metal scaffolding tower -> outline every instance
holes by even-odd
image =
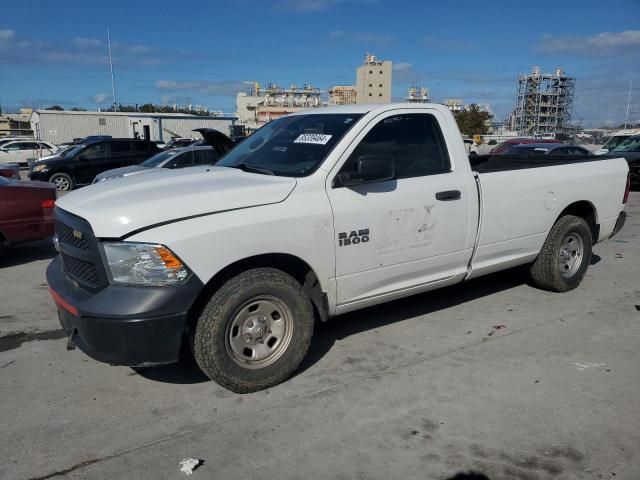
[[[520,75],[518,79],[518,85],[517,104],[515,114],[515,129],[524,134],[529,135],[562,133],[570,124],[575,84],[575,78],[566,76],[563,70],[558,69],[552,74],[542,74],[539,67],[533,67],[532,73]]]

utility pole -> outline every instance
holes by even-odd
[[[632,80],[630,80],[629,84],[628,99],[626,113],[624,128],[625,130],[627,127],[629,117],[630,103],[631,94],[632,84]]]
[[[108,48],[111,79],[112,86],[113,108],[114,112],[117,111],[117,106],[115,86],[113,67],[112,58],[111,46],[110,37],[110,33],[109,28],[107,28]]]

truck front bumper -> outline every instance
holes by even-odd
[[[147,366],[171,363],[178,361],[181,344],[183,340],[188,312],[204,285],[194,274],[185,284],[168,287],[147,287],[110,284],[99,292],[92,293],[76,286],[65,276],[59,256],[47,267],[47,279],[51,294],[58,309],[58,318],[69,339],[69,348],[77,347],[93,359],[114,365],[137,366]]]

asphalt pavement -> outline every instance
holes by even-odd
[[[581,287],[564,295],[540,291],[528,285],[521,270],[502,272],[467,283],[338,317],[318,327],[309,356],[295,378],[267,391],[244,395],[231,393],[205,378],[188,359],[174,366],[135,370],[96,363],[77,350],[68,352],[45,284],[44,269],[55,253],[47,241],[16,247],[0,264],[0,371],[1,479],[187,479],[178,462],[191,456],[203,462],[189,479],[436,479],[449,480],[640,479],[640,192],[631,194],[627,226],[617,237],[594,247],[594,258]]]

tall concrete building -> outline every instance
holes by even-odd
[[[363,65],[357,68],[356,87],[356,100],[358,104],[379,103],[387,103],[391,102],[392,73],[392,61],[381,61],[375,56],[367,53]]]
[[[357,104],[357,99],[356,88],[353,86],[338,85],[329,88],[329,105],[342,105]]]

